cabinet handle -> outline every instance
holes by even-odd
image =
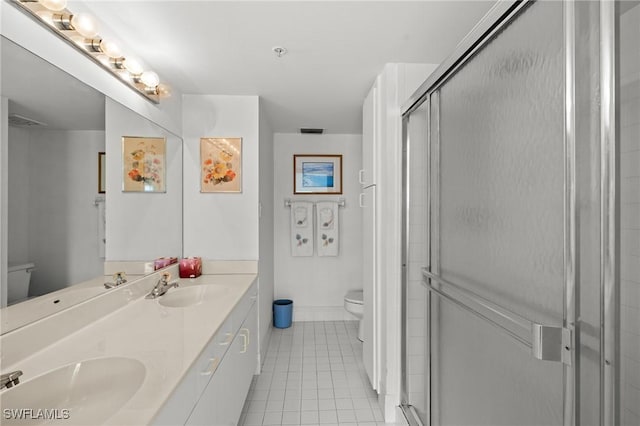
[[[209,365],[207,369],[200,374],[203,376],[209,376],[213,374],[217,368],[220,362],[220,358],[212,358],[208,361],[210,361]]]
[[[360,193],[359,196],[359,205],[362,209],[363,208],[365,207],[364,203],[364,199],[365,193]]]
[[[233,333],[226,333],[226,337],[227,336],[225,341],[220,343],[220,346],[227,346],[233,341],[234,335]]]
[[[243,338],[244,339],[243,344],[243,350],[239,353],[243,354],[247,352],[249,346],[250,340],[250,330],[247,328],[242,328],[239,333]]]
[[[361,169],[360,171],[359,169],[358,180],[360,184],[364,184],[364,169]]]
[[[246,328],[243,328],[240,330],[246,332],[247,342],[248,345],[250,342],[250,329]]]
[[[239,352],[242,354],[246,353],[248,348],[248,336],[244,334],[240,334],[243,339],[243,349]]]

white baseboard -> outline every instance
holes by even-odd
[[[293,322],[318,321],[333,321],[356,320],[357,318],[346,311],[343,306],[306,307],[304,306],[299,307],[294,304],[293,315]]]

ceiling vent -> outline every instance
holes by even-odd
[[[325,129],[317,128],[301,128],[300,131],[301,134],[323,134],[324,130]]]
[[[16,114],[9,114],[8,121],[10,126],[21,127],[26,128],[39,127],[46,126],[46,124],[26,117]]]

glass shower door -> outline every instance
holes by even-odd
[[[640,37],[640,2],[620,2],[618,13],[619,66],[618,81],[620,94],[617,108],[620,148],[620,242],[620,284],[621,298],[620,335],[621,343],[620,424],[625,426],[640,425],[640,49],[637,44]]]
[[[431,387],[431,422],[440,425],[560,425],[564,423],[565,373],[561,350],[565,336],[565,239],[568,234],[565,218],[564,39],[562,2],[536,2],[514,19],[434,92],[430,95],[431,113],[430,161],[431,177],[431,265],[423,280],[430,293],[429,316]],[[542,339],[552,333],[553,360],[542,360]]]
[[[412,425],[639,425],[640,383],[639,314],[640,236],[638,223],[640,152],[638,143],[640,92],[640,7],[638,2],[582,1],[556,1],[500,2],[423,87],[404,112],[405,174],[405,349],[403,407]],[[426,208],[411,202],[418,177],[426,186]],[[426,244],[419,245],[422,228],[411,211],[423,212],[427,225]],[[410,357],[424,343],[424,371],[411,364]],[[423,298],[415,289],[415,263],[422,265]],[[417,154],[427,166],[427,176],[420,177],[412,155]],[[426,147],[422,153],[414,148],[418,142]],[[424,316],[424,332],[417,331]]]

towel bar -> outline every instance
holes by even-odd
[[[432,293],[476,316],[503,332],[530,350],[533,357],[537,359],[560,362],[569,364],[571,359],[566,352],[571,352],[571,331],[563,327],[551,326],[539,324],[496,304],[481,296],[456,284],[450,282],[424,268],[422,271],[423,275],[423,285]],[[449,292],[443,291],[445,287],[449,288],[460,294],[465,298],[473,302],[473,306]],[[522,330],[524,336],[515,332],[501,323],[503,320]],[[442,288],[437,288],[432,285],[431,280],[445,286]],[[493,319],[497,315],[501,320]]]
[[[339,207],[345,207],[346,205],[346,201],[344,198],[340,198],[337,202]],[[284,205],[285,207],[289,207],[292,205],[293,201],[294,200],[289,199],[285,199],[284,201]],[[309,202],[310,202],[315,205],[316,201],[313,201],[303,200]],[[332,200],[328,200],[326,201],[330,201]]]

